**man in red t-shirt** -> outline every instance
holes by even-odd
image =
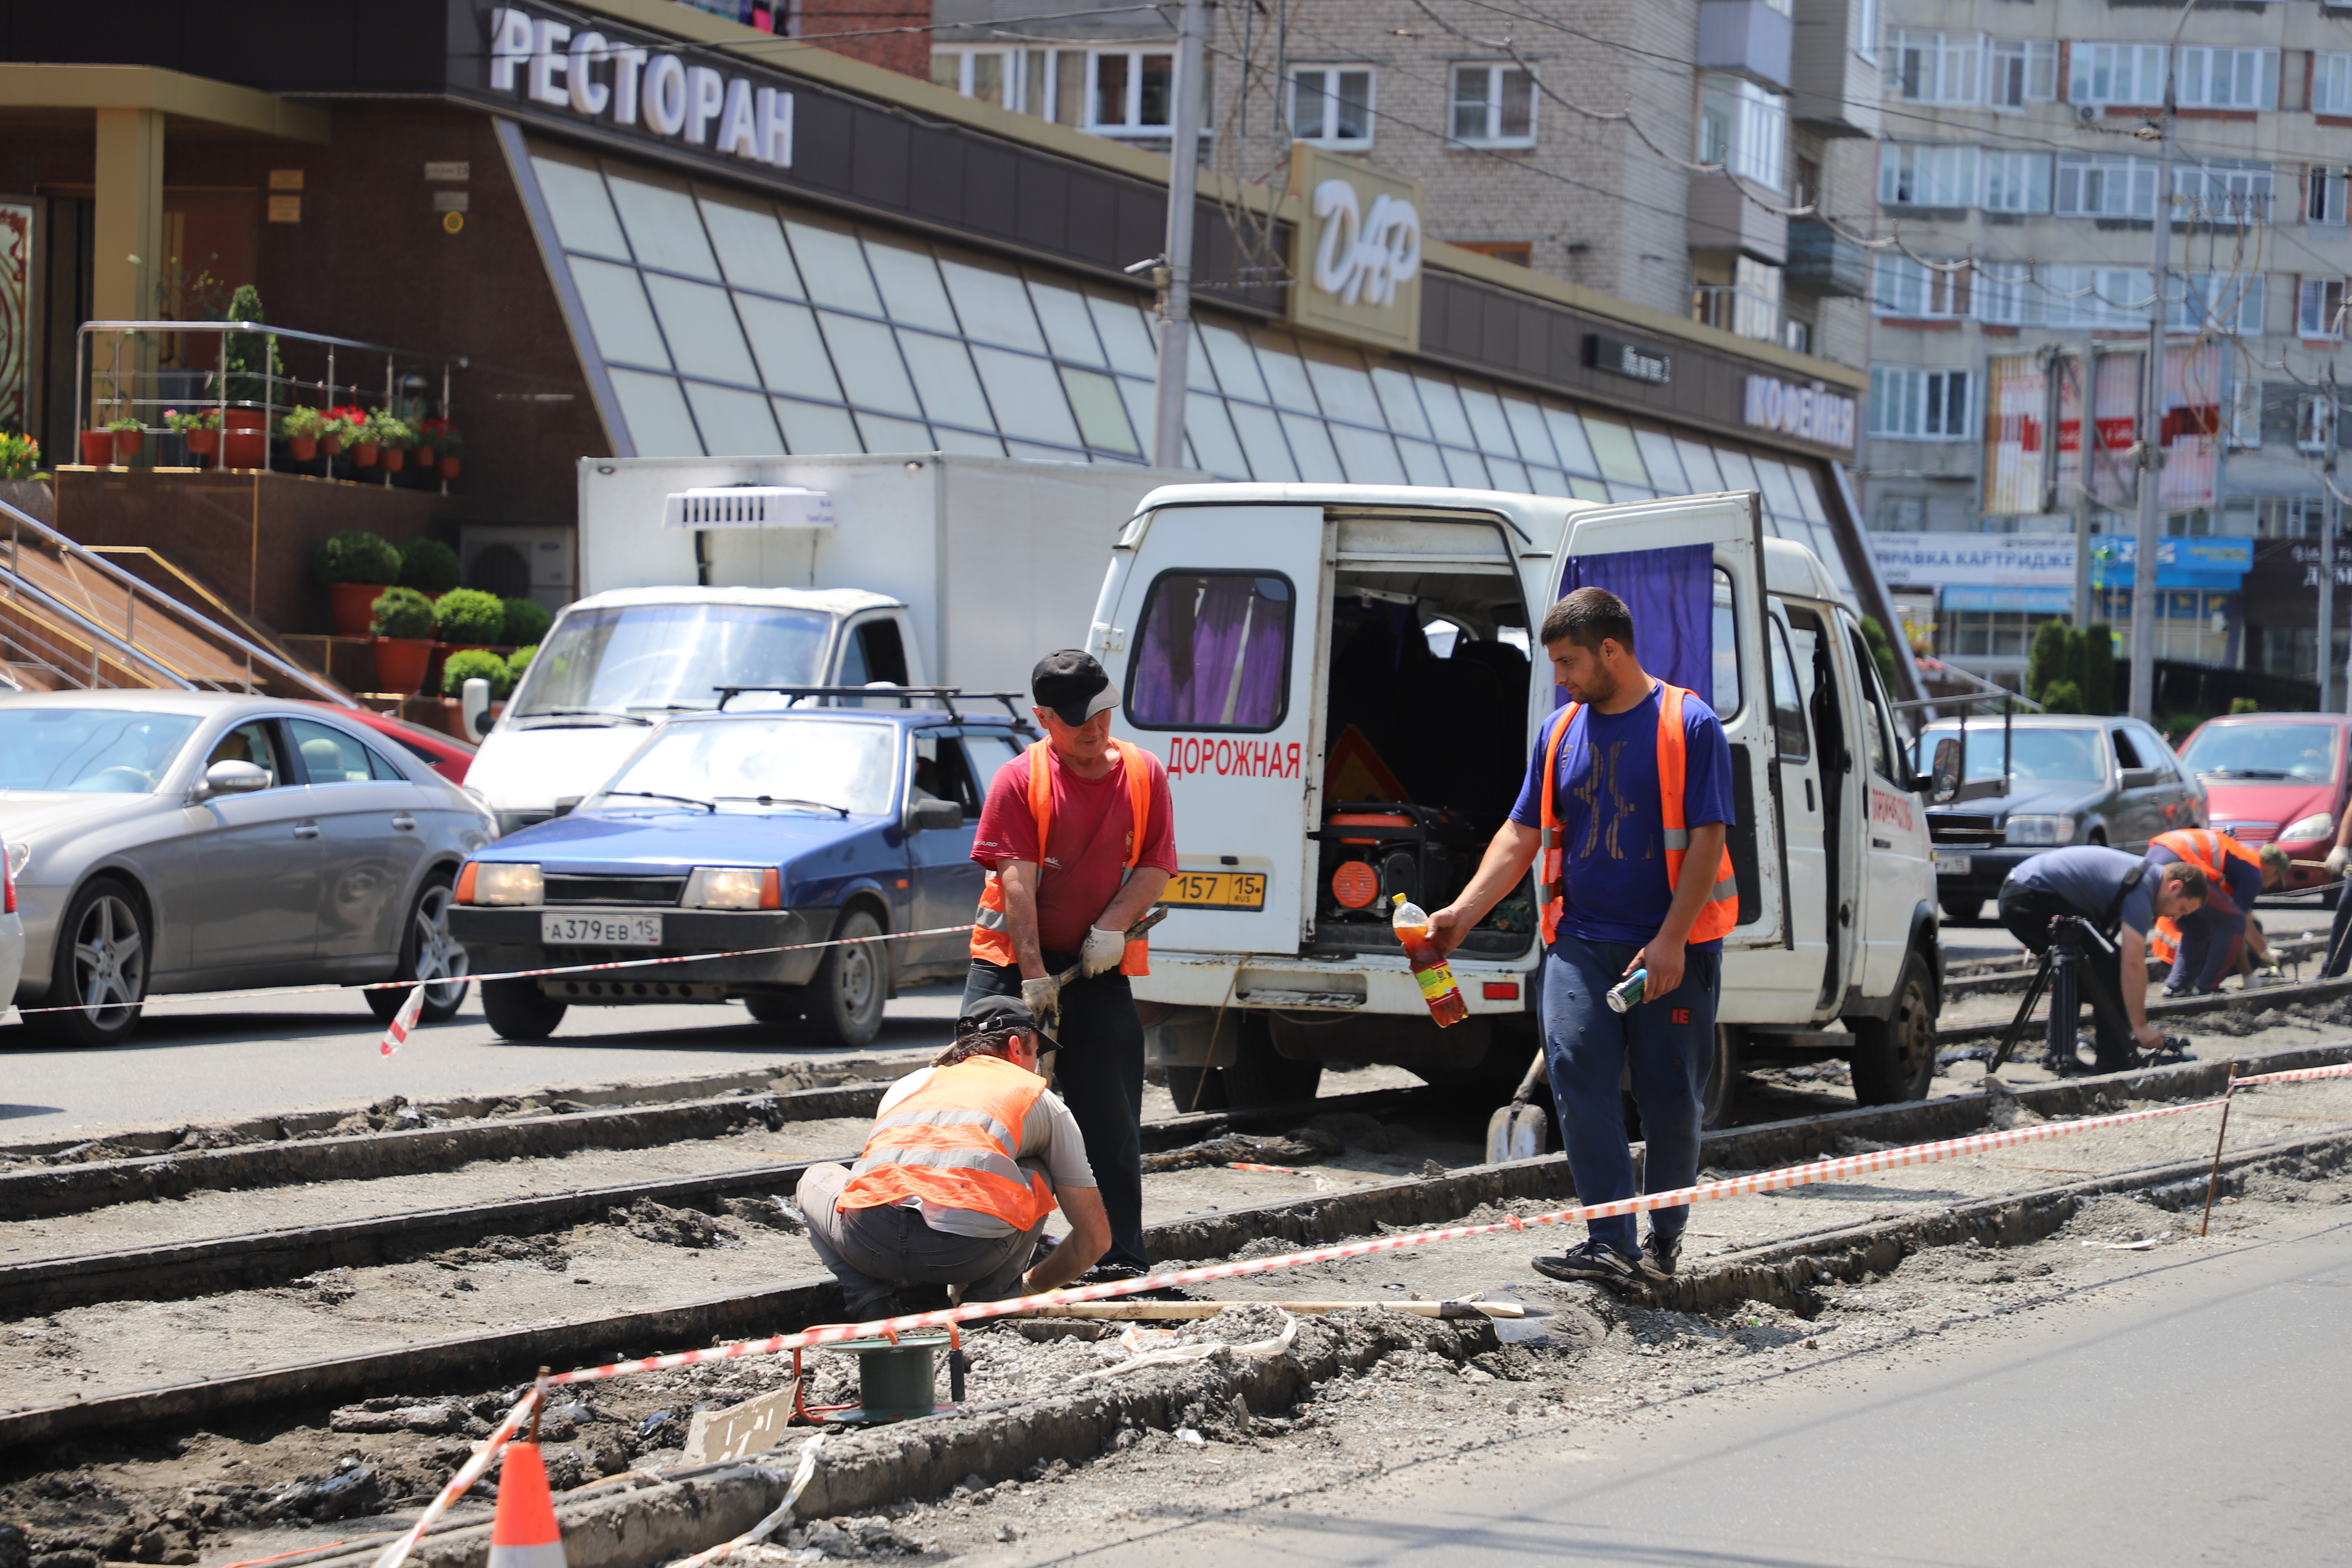
[[[1139,1121],[1143,1068],[1142,1027],[1123,967],[1126,931],[1152,906],[1176,868],[1171,805],[1164,767],[1156,756],[1108,736],[1117,694],[1099,662],[1080,650],[1048,654],[1033,670],[1034,713],[1045,733],[1051,800],[1046,841],[1041,846],[1031,795],[1031,760],[1027,752],[1003,766],[989,785],[971,858],[992,874],[974,929],[965,1007],[985,994],[1016,995],[1039,1016],[1059,1005],[1057,1088],[1081,1131],[1111,1229],[1111,1248],[1087,1279],[1134,1278],[1149,1267],[1141,1228]],[[1139,832],[1129,768],[1141,766],[1149,796]],[[1052,976],[1080,963],[1084,977],[1060,989]]]

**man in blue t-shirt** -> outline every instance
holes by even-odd
[[[1547,612],[1540,632],[1558,682],[1579,707],[1559,742],[1556,774],[1547,778],[1545,763],[1558,716],[1541,725],[1521,795],[1462,895],[1432,917],[1435,942],[1449,952],[1498,900],[1522,886],[1541,848],[1545,793],[1549,790],[1560,842],[1561,910],[1542,969],[1539,997],[1544,1048],[1577,1195],[1586,1205],[1622,1200],[1636,1191],[1618,1086],[1627,1067],[1647,1142],[1643,1190],[1666,1192],[1696,1183],[1704,1089],[1713,1057],[1721,939],[1689,941],[1693,929],[1715,900],[1732,808],[1729,749],[1718,719],[1702,698],[1682,693],[1680,735],[1661,735],[1667,689],[1640,667],[1628,606],[1607,590],[1589,586],[1573,591]],[[1659,1209],[1640,1248],[1631,1215],[1591,1221],[1588,1240],[1564,1256],[1535,1258],[1537,1271],[1557,1279],[1619,1284],[1667,1280],[1675,1271],[1688,1209]],[[1680,750],[1683,853],[1679,877],[1670,877],[1668,828],[1661,786],[1661,748]],[[1635,970],[1647,970],[1643,1000],[1621,1015],[1607,1006],[1604,993]]]

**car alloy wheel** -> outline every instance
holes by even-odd
[[[425,986],[421,1021],[440,1024],[456,1016],[464,1001],[468,988],[469,956],[449,932],[449,913],[455,900],[450,882],[438,875],[421,891],[404,929],[398,965],[392,978],[405,984],[372,989],[363,994],[371,1011],[381,1020],[389,1021],[407,1001],[415,984]]]
[[[74,935],[73,968],[75,997],[90,1026],[103,1030],[128,1028],[144,992],[144,942],[135,911],[124,898],[109,889],[89,903]]]

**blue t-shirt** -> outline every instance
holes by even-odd
[[[1589,941],[1643,945],[1655,937],[1672,904],[1673,889],[1665,868],[1657,752],[1661,695],[1654,687],[1648,698],[1622,714],[1602,714],[1589,704],[1580,709],[1560,745],[1556,799],[1562,837],[1565,907],[1560,930]],[[1728,744],[1718,719],[1707,703],[1694,694],[1683,699],[1685,743],[1685,817],[1688,829],[1735,821]],[[1509,819],[1529,827],[1539,827],[1546,745],[1554,719],[1540,726],[1523,787]],[[1691,945],[1703,951],[1720,951],[1720,939]]]

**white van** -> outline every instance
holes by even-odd
[[[1865,1103],[1922,1097],[1932,1073],[1941,972],[1927,828],[1889,703],[1859,628],[1818,561],[1799,544],[1763,538],[1757,496],[1748,491],[1613,505],[1486,491],[1307,485],[1188,485],[1152,491],[1117,543],[1088,642],[1122,689],[1116,732],[1161,755],[1170,772],[1181,865],[1138,996],[1146,1003],[1150,1059],[1168,1069],[1181,1104],[1259,1103],[1311,1094],[1325,1061],[1391,1062],[1433,1080],[1509,1085],[1536,1049],[1534,984],[1540,957],[1532,887],[1501,903],[1452,960],[1471,1016],[1448,1030],[1433,1026],[1387,922],[1392,892],[1433,909],[1454,898],[1516,798],[1539,725],[1557,705],[1543,652],[1528,643],[1573,559],[1697,545],[1712,552],[1709,681],[1691,683],[1720,713],[1731,746],[1738,817],[1730,839],[1741,908],[1727,952],[1709,1117],[1719,1114],[1740,1052],[1847,1058]]]

